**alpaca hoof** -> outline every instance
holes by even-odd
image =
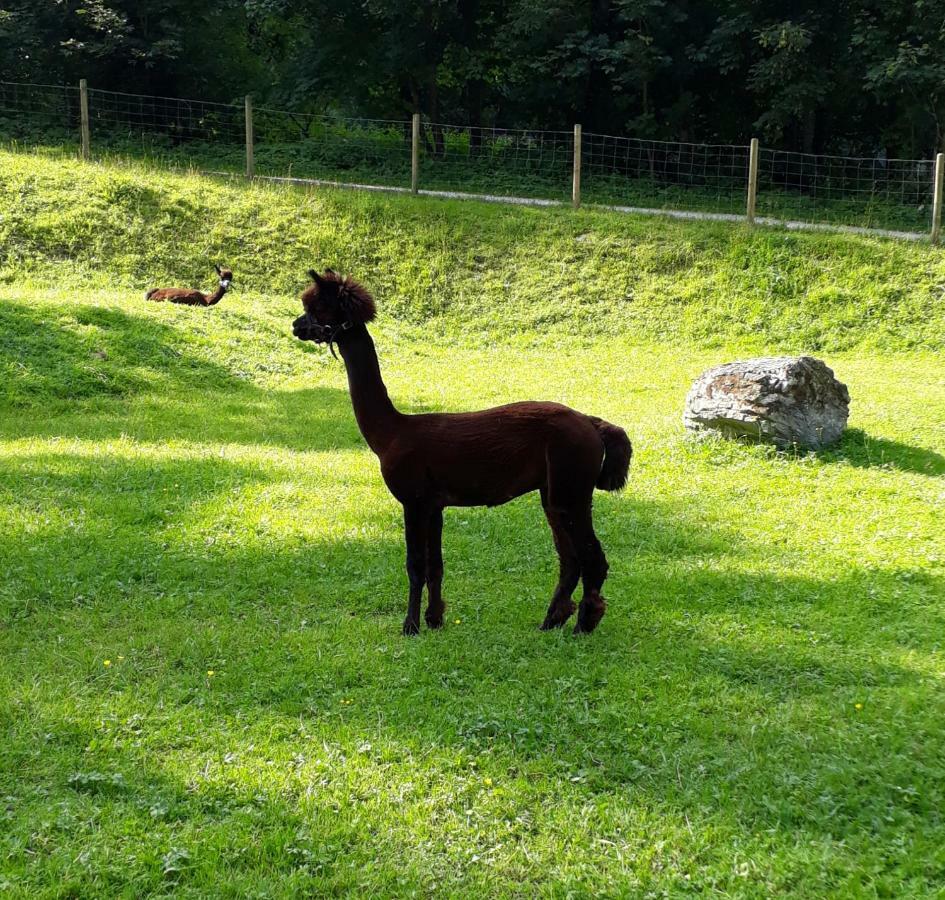
[[[562,627],[574,612],[576,607],[572,601],[568,600],[557,604],[549,610],[544,621],[539,628],[544,631]]]
[[[445,603],[441,603],[437,606],[427,608],[425,615],[425,620],[428,627],[435,630],[441,628],[444,622]]]
[[[420,630],[418,623],[408,619],[404,621],[403,628],[403,634],[406,636],[411,636],[418,635]]]
[[[584,634],[593,632],[605,614],[606,608],[605,598],[595,592],[584,597],[579,605],[577,621],[574,630],[574,634]]]

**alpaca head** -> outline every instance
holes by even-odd
[[[301,340],[311,340],[317,343],[331,343],[345,331],[373,320],[376,310],[373,299],[365,288],[352,279],[340,275],[327,268],[322,275],[313,270],[308,271],[314,283],[302,293],[303,314],[293,322],[293,334]]]
[[[225,291],[228,290],[232,283],[233,279],[233,272],[228,268],[222,267],[214,263],[214,268],[220,279],[219,284]]]

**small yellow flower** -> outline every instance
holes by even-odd
[[[457,625],[461,624],[461,619],[455,619],[453,623]]]
[[[484,777],[484,782],[485,786],[490,787],[492,786],[493,782],[491,778],[487,777],[485,779]]]
[[[215,670],[209,669],[211,670],[207,670],[207,676],[212,678],[215,674]]]
[[[111,666],[111,660],[106,658],[103,662],[103,666],[107,668]]]
[[[854,706],[856,710],[862,710],[863,708],[863,704],[859,702],[854,704]]]

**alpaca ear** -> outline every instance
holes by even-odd
[[[328,275],[334,276],[337,274],[333,269],[329,268],[326,267],[325,273]]]
[[[214,268],[218,275],[222,275],[222,272],[220,267],[218,264],[214,264]]]
[[[321,286],[323,280],[319,274],[313,269],[309,269],[307,273],[313,282]]]

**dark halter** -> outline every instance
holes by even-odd
[[[321,341],[328,344],[332,356],[336,359],[338,358],[334,348],[335,341],[339,333],[349,330],[353,327],[354,323],[350,321],[346,321],[334,327],[323,325],[318,327],[321,329]]]

